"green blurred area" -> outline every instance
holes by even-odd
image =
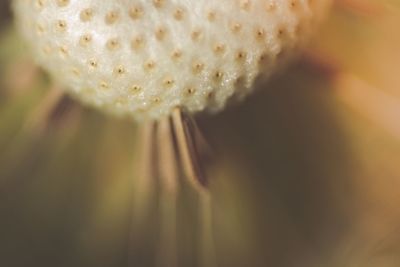
[[[377,266],[388,267],[400,266],[400,217],[399,198],[400,168],[398,161],[400,154],[400,140],[344,104],[329,81],[313,69],[298,63],[286,70],[242,104],[215,116],[203,115],[198,121],[216,151],[215,163],[210,170],[215,250],[218,266],[329,267]],[[71,126],[51,128],[42,139],[36,140],[20,132],[25,120],[47,92],[49,81],[44,74],[33,80],[29,88],[20,88],[22,93],[10,93],[9,71],[16,62],[25,62],[25,49],[11,27],[3,20],[0,44],[0,266],[114,267],[127,265],[128,253],[134,258],[134,266],[156,266],[161,223],[159,197],[155,194],[147,220],[137,231],[136,239],[129,241],[135,174],[136,126],[130,122],[112,119],[84,108],[78,129]],[[386,71],[398,67],[400,37],[394,36],[399,24],[398,18],[371,19],[336,10],[312,46],[331,54],[350,71],[395,97],[400,97],[400,81],[395,72]],[[186,184],[178,200],[178,236],[179,266],[200,266],[199,244],[202,236],[196,193]],[[387,4],[395,13],[398,0]],[[6,11],[6,1],[1,1],[0,12]]]

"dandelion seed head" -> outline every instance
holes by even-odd
[[[330,0],[311,1],[307,0],[283,0],[163,1],[126,1],[74,0],[40,1],[14,0],[14,9],[20,31],[31,47],[37,62],[49,72],[59,83],[63,85],[82,101],[114,114],[131,116],[137,119],[146,118],[156,119],[162,116],[169,115],[176,106],[182,106],[189,114],[205,111],[216,112],[224,109],[227,103],[242,99],[253,91],[255,80],[267,78],[296,53],[309,37],[328,8]],[[140,113],[155,96],[158,103]],[[133,85],[142,88],[139,93],[131,94]],[[125,105],[115,105],[122,96],[126,97]],[[93,94],[82,93],[84,88],[93,88]],[[80,76],[69,74],[71,69],[76,69]],[[105,80],[108,85],[106,91],[101,85]],[[194,84],[197,89],[187,93]],[[208,95],[213,95],[213,101],[209,99]]]

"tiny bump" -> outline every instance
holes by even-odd
[[[81,11],[80,15],[80,19],[82,22],[86,22],[90,21],[93,17],[94,13],[93,9],[89,8],[87,8],[82,11]]]
[[[153,99],[151,100],[153,104],[155,104],[156,105],[161,103],[161,99],[158,97],[153,97],[155,98],[151,98]]]
[[[143,7],[135,6],[133,7],[131,7],[129,11],[129,15],[131,19],[135,20],[139,19],[143,16],[144,12],[142,8]]]
[[[207,13],[207,17],[208,21],[212,22],[216,20],[216,17],[217,15],[215,11],[210,11]]]
[[[91,43],[92,39],[92,35],[88,34],[86,34],[82,36],[81,37],[79,41],[79,44],[82,46],[86,46]]]
[[[247,11],[250,9],[250,4],[251,6],[250,0],[240,0],[240,3],[239,4],[241,9]]]
[[[46,0],[36,0],[35,2],[35,6],[37,9],[41,9],[45,6],[46,2]]]
[[[236,61],[243,61],[245,59],[247,55],[245,51],[241,50],[239,50],[238,52],[237,50],[235,57]]]
[[[174,11],[174,14],[173,15],[175,19],[179,21],[183,19],[184,17],[184,10],[182,8],[178,8]]]
[[[172,54],[171,57],[173,60],[177,60],[181,58],[182,56],[182,51],[180,49],[176,49]]]
[[[80,71],[76,68],[72,68],[71,71],[71,73],[78,77],[81,75]]]
[[[95,68],[97,68],[98,64],[98,62],[96,60],[92,59],[90,61],[89,59],[89,63],[88,61],[90,67]]]
[[[198,29],[199,30],[196,30],[192,31],[191,35],[191,39],[194,41],[196,41],[200,39],[202,32],[202,31]]]
[[[65,32],[67,28],[67,22],[63,20],[58,20],[56,24],[56,26],[57,30],[61,32]]]
[[[136,94],[143,90],[144,89],[140,86],[138,85],[134,85],[132,86],[128,89],[128,93],[132,95],[135,94]]]
[[[40,24],[37,24],[36,27],[36,33],[39,35],[43,35],[45,32],[46,31],[44,26]]]
[[[224,44],[216,44],[213,49],[214,53],[217,54],[222,54],[224,51],[225,53],[226,47]]]
[[[261,54],[258,58],[258,64],[259,64],[261,65],[266,63],[268,58],[268,54],[262,53],[264,54]]]
[[[65,7],[69,5],[70,1],[71,0],[58,0],[56,1],[58,6],[61,7]]]
[[[275,1],[273,1],[271,2],[266,4],[266,11],[269,13],[275,11],[277,7],[277,5]]]
[[[153,0],[153,3],[156,8],[160,8],[164,6],[165,2],[165,0]]]
[[[174,85],[175,82],[173,78],[169,77],[166,77],[163,81],[163,85],[165,88],[169,88]]]
[[[262,28],[257,28],[255,31],[255,36],[258,41],[264,40],[266,33],[264,29]]]
[[[152,70],[156,67],[156,63],[152,60],[148,60],[148,61],[144,63],[144,69],[148,71]]]
[[[126,68],[124,66],[120,65],[121,66],[116,66],[118,67],[114,68],[113,73],[116,75],[124,75],[126,72]]]
[[[239,23],[233,23],[231,26],[231,30],[233,33],[237,33],[241,31],[242,27],[243,26]]]
[[[200,62],[195,62],[194,64],[193,62],[192,69],[193,73],[198,74],[198,73],[202,72],[202,71],[204,68],[204,64]]]
[[[105,20],[106,24],[110,25],[115,23],[119,20],[120,16],[119,11],[113,10],[106,14]]]
[[[277,33],[277,37],[280,38],[284,37],[286,33],[286,30],[282,27],[278,29]]]
[[[115,38],[111,38],[113,39],[109,39],[106,44],[107,49],[111,51],[119,49],[121,45],[120,46],[120,42],[119,39]]]
[[[213,75],[214,79],[217,81],[221,80],[223,78],[224,74],[222,71],[217,70]]]
[[[109,84],[107,82],[103,81],[101,81],[100,84],[99,83],[101,89],[105,90],[109,89]]]
[[[143,47],[145,41],[143,37],[142,36],[138,36],[136,37],[132,40],[131,45],[132,49],[137,50],[138,50]]]
[[[184,92],[184,96],[193,96],[195,94],[196,90],[196,89],[192,87],[190,87],[186,88],[183,92]]]
[[[61,55],[65,57],[67,57],[69,55],[69,51],[67,47],[65,46],[60,46],[59,49]]]
[[[163,41],[167,33],[167,32],[166,28],[162,27],[158,27],[160,28],[156,29],[155,34],[157,40],[162,41]]]

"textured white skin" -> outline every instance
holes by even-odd
[[[251,92],[256,78],[267,78],[308,39],[328,7],[331,0],[14,0],[14,9],[19,29],[32,48],[37,61],[43,67],[74,96],[84,102],[113,114],[130,116],[137,119],[154,118],[170,114],[173,107],[180,106],[191,113],[222,110],[228,101],[239,100]]]

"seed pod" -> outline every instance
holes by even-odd
[[[123,1],[81,0],[14,0],[14,9],[20,31],[31,47],[38,63],[44,68],[77,99],[110,113],[142,119],[148,118],[157,119],[162,116],[171,114],[172,110],[178,106],[190,113],[222,110],[228,102],[240,100],[253,91],[255,79],[266,79],[302,46],[311,34],[329,6],[330,0],[213,0],[195,1],[162,0],[158,1],[130,0]]]

